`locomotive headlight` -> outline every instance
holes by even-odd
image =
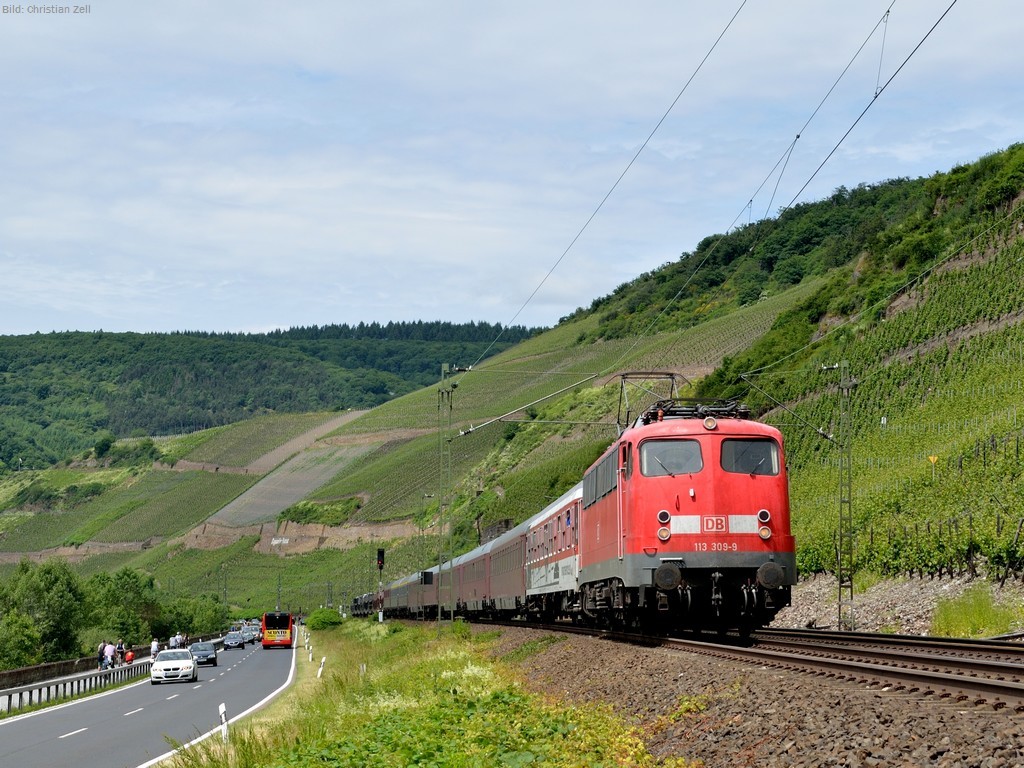
[[[763,540],[767,540],[771,538],[772,532],[770,528],[766,525],[759,526],[758,533],[759,537]]]
[[[714,417],[708,416],[703,421],[703,425],[705,429],[710,430],[715,429],[717,425],[717,421]]]
[[[671,516],[670,512],[665,509],[661,509],[657,514],[657,518],[658,522],[662,525],[666,525],[670,522]]]
[[[663,542],[667,542],[670,538],[671,534],[669,528],[663,526],[658,529],[657,536],[659,540]]]
[[[770,521],[771,517],[770,511],[766,509],[762,509],[758,511],[757,516],[758,521],[762,524],[766,524]]]

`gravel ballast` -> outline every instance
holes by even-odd
[[[808,674],[789,672],[657,648],[645,649],[596,638],[568,635],[519,663],[526,688],[576,705],[603,701],[644,732],[650,751],[657,756],[677,756],[711,768],[750,766],[809,768],[821,766],[900,766],[1007,768],[1024,765],[1024,714],[904,693],[869,690],[857,684]],[[970,582],[910,580],[884,583],[855,598],[855,616],[859,630],[927,634],[932,609],[942,597],[953,597],[970,586]],[[835,621],[837,591],[834,580],[823,578],[803,582],[794,590],[793,607],[781,613],[773,626],[824,626]],[[501,656],[544,633],[520,628],[504,629],[494,654]],[[999,590],[999,599],[1022,600],[1019,584]]]

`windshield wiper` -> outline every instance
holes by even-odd
[[[675,477],[675,473],[668,469],[660,459],[656,456],[653,456],[654,460],[662,467],[669,476]]]

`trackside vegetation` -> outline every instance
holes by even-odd
[[[464,624],[446,625],[440,633],[433,624],[421,627],[348,620],[342,626],[311,633],[314,663],[301,660],[297,686],[286,707],[282,702],[247,725],[232,730],[228,745],[211,738],[172,759],[175,768],[311,768],[324,765],[357,768],[416,766],[423,768],[478,768],[482,766],[565,768],[686,768],[692,764],[678,758],[656,759],[645,749],[640,733],[603,706],[588,706],[585,710],[553,703],[526,691],[517,679],[513,666],[491,656],[499,632],[474,637]],[[321,679],[316,676],[320,658],[328,658]]]

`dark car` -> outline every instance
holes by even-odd
[[[189,649],[192,654],[196,664],[210,664],[217,667],[217,653],[215,645],[211,642],[197,642],[190,645]]]
[[[245,641],[241,633],[237,632],[229,632],[224,636],[223,643],[224,650],[233,649],[244,649]]]

